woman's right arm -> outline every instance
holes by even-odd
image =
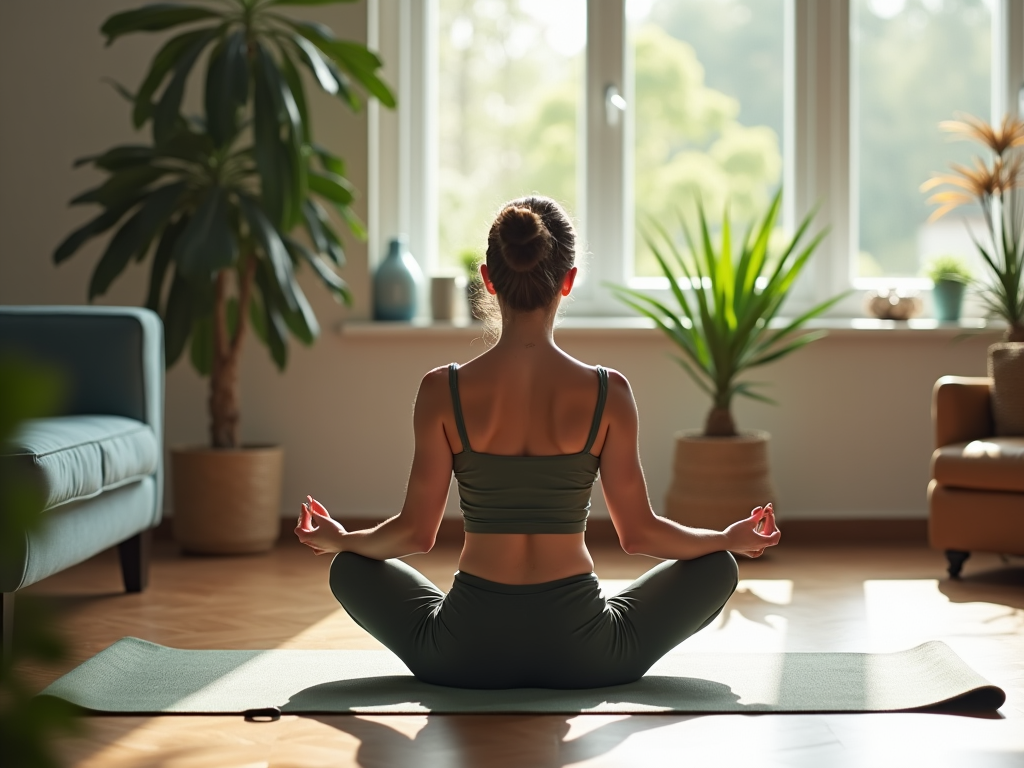
[[[722,531],[686,527],[666,518],[655,515],[651,507],[639,457],[637,408],[628,382],[619,372],[609,370],[609,389],[606,407],[607,433],[601,453],[601,479],[604,495],[623,550],[630,554],[640,554],[670,560],[688,560],[718,551],[752,554],[778,543],[781,534],[776,530],[768,536],[755,530],[766,513],[772,525],[771,513],[757,509],[747,518],[739,520]]]

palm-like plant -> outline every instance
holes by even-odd
[[[804,219],[777,259],[769,257],[769,244],[781,207],[780,189],[760,223],[750,225],[741,244],[738,259],[734,261],[731,226],[727,210],[720,231],[718,248],[714,245],[703,208],[698,201],[699,241],[695,239],[682,215],[679,220],[692,257],[685,257],[665,229],[657,222],[651,223],[659,239],[643,234],[668,282],[679,309],[675,311],[653,296],[622,286],[610,285],[620,300],[655,323],[684,354],[674,358],[713,401],[704,429],[704,437],[726,437],[738,435],[730,405],[735,394],[770,403],[774,401],[753,389],[758,383],[738,380],[747,370],[773,362],[825,335],[820,331],[795,335],[808,321],[829,309],[845,295],[835,296],[776,329],[771,326],[792,286],[826,233],[822,231],[800,246],[813,218],[813,212]]]
[[[249,324],[268,348],[278,368],[285,368],[289,333],[308,345],[319,335],[318,322],[295,276],[296,268],[306,262],[340,302],[350,303],[349,289],[334,269],[344,264],[344,248],[327,209],[333,208],[357,238],[366,235],[351,207],[355,192],[345,177],[344,162],[313,142],[302,69],[307,70],[314,83],[356,111],[363,102],[353,83],[388,107],[395,104],[391,91],[379,77],[380,59],[360,44],[341,40],[322,24],[297,21],[278,12],[281,6],[324,5],[346,0],[212,0],[208,5],[154,4],[111,16],[102,26],[108,45],[125,34],[188,27],[162,44],[136,93],[118,88],[131,102],[134,127],[151,126],[151,142],[116,147],[80,161],[108,174],[102,184],[72,199],[72,205],[97,204],[103,211],[63,240],[53,255],[57,264],[69,258],[88,240],[116,228],[94,270],[89,288],[89,300],[104,293],[132,260],[141,261],[151,255],[151,274],[146,303],[164,319],[167,364],[172,365],[189,345],[191,360],[200,373],[211,376],[210,414],[212,447],[238,446],[238,368],[241,348]],[[181,116],[186,81],[207,48],[203,118]]]
[[[1009,341],[1024,341],[1024,201],[1020,196],[1024,171],[1024,120],[1007,114],[997,127],[971,115],[959,115],[960,119],[940,122],[940,128],[957,138],[979,142],[991,152],[991,161],[974,156],[972,166],[951,163],[953,173],[936,174],[921,185],[921,191],[932,193],[927,202],[939,205],[928,220],[933,221],[962,205],[977,202],[981,208],[991,243],[990,247],[983,244],[971,233],[976,247],[988,269],[988,280],[983,284],[980,296],[990,315],[1004,319],[1008,326],[1006,336]]]

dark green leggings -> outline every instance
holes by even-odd
[[[416,677],[428,683],[467,688],[591,688],[637,681],[662,655],[708,624],[719,614],[737,586],[737,564],[729,552],[717,552],[694,560],[661,562],[617,595],[606,599],[600,593],[597,577],[591,573],[533,585],[506,585],[459,572],[447,596],[415,569],[398,560],[378,561],[351,553],[338,554],[331,566],[330,584],[335,597],[357,623],[403,660]]]

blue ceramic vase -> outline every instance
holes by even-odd
[[[417,313],[419,296],[423,282],[423,274],[417,262],[409,252],[402,238],[393,238],[390,242],[387,256],[377,268],[374,278],[374,319],[385,321],[411,321]]]

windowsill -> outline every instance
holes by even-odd
[[[820,318],[805,324],[804,330],[827,330],[831,336],[869,336],[875,338],[887,338],[911,336],[919,338],[953,338],[966,335],[987,334],[1001,334],[1005,327],[1002,323],[976,318],[966,318],[957,323],[942,323],[930,318],[922,318],[905,321],[883,320],[872,318]],[[336,330],[339,335],[354,338],[391,338],[412,337],[475,338],[484,336],[483,324],[464,321],[435,321],[417,319],[410,322],[352,320],[339,323]],[[649,319],[637,317],[565,317],[555,327],[556,336],[578,336],[635,337],[661,333]],[[772,328],[780,328],[790,321],[785,318],[778,318],[770,324]]]

